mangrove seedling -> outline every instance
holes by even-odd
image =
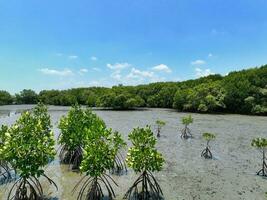
[[[192,138],[193,137],[191,133],[191,131],[188,126],[192,123],[193,123],[193,119],[191,115],[189,115],[182,118],[182,123],[185,127],[181,130],[181,138],[186,139],[190,138],[190,137]]]
[[[7,198],[9,200],[13,199],[18,200],[36,200],[44,198],[43,188],[39,180],[41,176],[45,178],[51,184],[57,188],[56,184],[44,173],[43,167],[53,160],[56,153],[54,146],[55,144],[53,131],[46,129],[52,125],[42,121],[43,117],[40,116],[48,116],[46,108],[39,104],[34,110],[33,112],[24,112],[16,122],[9,128],[7,133],[6,148],[5,152],[7,160],[15,171],[19,177],[12,186]]]
[[[86,133],[87,135],[88,130],[92,129],[93,126],[100,126],[100,125],[105,127],[105,123],[95,114],[88,108],[84,110],[78,105],[74,105],[70,110],[67,115],[68,116],[63,116],[60,120],[59,126],[58,126],[61,132],[59,136],[59,144],[61,145],[61,149],[59,155],[61,162],[65,164],[69,164],[72,170],[78,170],[82,159],[83,149],[86,143],[87,138]]]
[[[148,125],[144,128],[136,128],[129,134],[129,138],[132,142],[133,146],[129,149],[126,161],[129,167],[130,167],[137,173],[141,173],[140,175],[124,196],[124,199],[139,200],[147,200],[151,199],[156,200],[162,199],[163,194],[160,186],[153,174],[153,172],[161,170],[163,166],[164,160],[162,154],[157,151],[155,147],[156,143],[156,139],[153,134],[153,133]]]
[[[111,135],[111,140],[113,145],[115,157],[114,159],[114,163],[112,168],[110,172],[114,174],[120,175],[124,173],[122,172],[127,172],[127,167],[125,162],[121,151],[125,148],[127,144],[126,143],[123,139],[121,135],[116,131],[112,134]],[[112,131],[111,129],[110,131]]]
[[[257,173],[257,175],[259,175],[267,177],[267,172],[266,157],[267,141],[267,139],[263,138],[256,138],[254,139],[253,139],[251,144],[252,146],[257,148],[261,151],[262,155],[262,167]]]
[[[117,150],[113,147],[117,146],[113,144],[112,135],[111,129],[107,129],[104,127],[96,127],[88,134],[89,138],[88,143],[85,145],[83,159],[81,163],[81,168],[80,166],[81,172],[85,172],[85,175],[76,185],[73,190],[73,192],[77,190],[80,184],[81,186],[78,195],[77,200],[82,200],[83,198],[87,200],[98,200],[103,199],[104,195],[104,187],[108,193],[108,199],[111,200],[115,198],[115,193],[112,186],[112,183],[117,186],[116,182],[112,178],[112,177],[107,174],[106,171],[111,170],[114,166],[114,161]]]
[[[166,124],[166,122],[159,120],[156,121],[157,129],[157,137],[160,137],[160,133],[163,126],[164,127]]]
[[[213,156],[210,150],[210,144],[209,146],[210,141],[215,139],[216,136],[214,134],[210,133],[203,133],[202,138],[203,136],[204,141],[205,139],[207,143],[206,144],[206,148],[202,151],[201,156],[202,157],[204,157],[206,159],[212,159]]]
[[[1,180],[8,180],[12,179],[11,173],[11,169],[9,164],[6,159],[6,152],[5,154],[6,146],[6,140],[8,136],[8,126],[2,125],[0,129],[0,177],[4,179]]]

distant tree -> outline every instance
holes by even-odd
[[[6,91],[0,90],[0,105],[8,105],[13,103],[13,97]]]
[[[212,159],[213,156],[210,150],[210,144],[209,146],[210,141],[215,139],[216,136],[212,133],[203,133],[202,138],[203,136],[204,141],[205,139],[207,143],[206,146],[206,148],[202,151],[201,156],[202,157],[206,158],[207,159]]]
[[[19,93],[20,94],[15,94],[15,100],[17,104],[36,104],[38,101],[38,96],[34,91],[29,89],[30,90],[25,89],[24,90]]]
[[[257,175],[261,175],[266,177],[267,176],[267,172],[266,155],[267,143],[267,139],[263,138],[255,138],[254,140],[253,138],[251,145],[254,147],[258,148],[262,154],[262,166],[261,171],[260,169],[257,173]]]

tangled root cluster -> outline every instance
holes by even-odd
[[[162,190],[160,186],[155,178],[152,173],[148,171],[144,171],[138,178],[134,183],[132,187],[128,190],[124,197],[124,199],[133,200],[161,200],[163,195]]]
[[[16,180],[11,189],[8,195],[8,200],[45,200],[42,186],[40,182],[37,177],[31,176],[33,177],[25,178],[20,178],[17,180]],[[57,188],[57,186],[54,181],[45,175],[43,175],[48,181],[49,183],[53,185]],[[14,190],[15,190],[15,194],[12,196]]]
[[[103,190],[101,186],[101,184],[103,184],[108,192],[108,196],[109,200],[111,200],[115,198],[115,193],[112,187],[111,182],[112,182],[117,186],[118,186],[114,180],[108,175],[107,174],[103,174],[103,176],[96,177],[92,177],[84,176],[78,183],[74,188],[73,191],[74,192],[77,190],[78,186],[82,184],[81,188],[78,194],[77,200],[84,200],[82,199],[91,200],[99,200],[103,199],[104,195]]]

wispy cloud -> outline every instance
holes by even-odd
[[[93,61],[97,61],[99,59],[97,57],[93,56],[92,55],[90,59]]]
[[[204,60],[194,60],[196,61],[192,61],[191,64],[192,65],[202,65],[206,63]]]
[[[67,57],[70,59],[77,59],[79,57],[76,55],[71,55]]]
[[[107,66],[109,69],[116,70],[121,70],[131,66],[129,63],[125,62],[124,63],[120,63],[110,64],[108,62]]]
[[[209,75],[214,74],[210,69],[207,69],[195,68],[195,73],[196,77],[200,78],[198,77],[204,77]]]
[[[99,68],[95,67],[93,68],[91,69],[98,72],[102,70]]]
[[[40,71],[40,72],[46,75],[50,75],[61,76],[70,76],[74,74],[70,69],[57,70],[55,69],[43,68],[38,70]]]
[[[88,72],[88,69],[84,68],[80,69],[78,73],[81,75],[83,75]]]
[[[167,73],[171,73],[172,72],[170,68],[166,65],[164,64],[160,64],[158,65],[153,67],[152,69],[155,71],[162,71]]]
[[[214,54],[210,53],[209,52],[208,57],[213,57],[213,55]]]

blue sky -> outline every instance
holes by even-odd
[[[158,81],[178,81],[195,78],[214,73],[226,74],[230,71],[267,64],[267,4],[266,0],[134,0],[47,0],[43,1],[33,0],[0,0],[0,88],[15,93],[25,88],[29,88],[39,91],[43,89],[62,89],[86,86],[111,86],[121,83],[125,85],[133,85]]]

